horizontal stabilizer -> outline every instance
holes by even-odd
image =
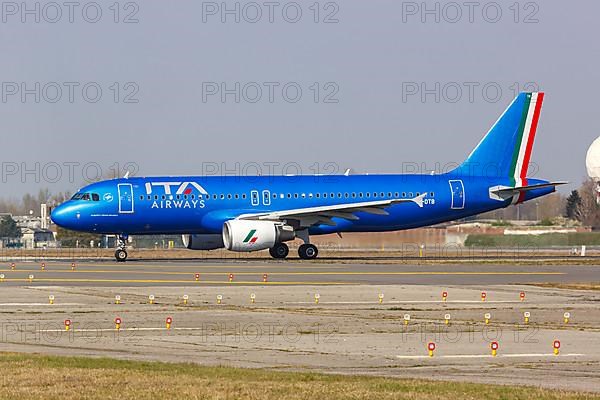
[[[523,192],[551,187],[555,187],[561,185],[569,183],[565,181],[558,181],[556,182],[551,182],[547,183],[524,186],[516,187],[508,187],[502,186],[498,187],[490,188],[490,195],[494,195],[498,197],[502,200],[507,199],[511,197],[519,194]]]

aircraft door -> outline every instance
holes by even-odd
[[[465,198],[464,187],[462,180],[450,180],[449,182],[451,193],[451,209],[464,209],[465,202]]]
[[[258,206],[259,204],[259,192],[256,190],[252,190],[251,193],[251,202],[252,206]]]
[[[263,205],[266,206],[270,206],[271,202],[271,198],[270,191],[268,190],[264,190],[262,191],[263,199]]]
[[[119,208],[119,213],[134,213],[134,201],[132,184],[126,183],[118,184]]]

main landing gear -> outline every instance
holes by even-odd
[[[289,247],[284,243],[278,243],[273,247],[269,249],[269,252],[272,257],[276,259],[283,259],[287,257],[289,253]]]
[[[308,230],[302,230],[296,232],[296,236],[305,242],[298,249],[298,254],[300,258],[306,260],[315,259],[318,254],[318,248],[314,245],[309,243],[309,239]],[[289,248],[286,244],[282,242],[274,245],[273,247],[269,249],[269,252],[272,257],[276,259],[283,259],[287,257],[289,253]]]
[[[119,235],[117,239],[118,240],[118,244],[117,249],[115,252],[115,257],[117,262],[125,262],[127,258],[128,255],[126,249],[126,243],[127,237],[122,235]]]
[[[318,250],[316,246],[312,244],[310,244],[310,240],[309,236],[308,229],[303,229],[296,232],[296,236],[301,239],[305,243],[298,247],[298,253],[300,258],[306,260],[315,259],[318,254]]]
[[[318,254],[318,250],[316,246],[312,244],[306,243],[301,245],[298,249],[298,253],[300,258],[303,259],[314,259],[316,258]]]

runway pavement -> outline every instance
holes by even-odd
[[[598,283],[600,268],[592,265],[534,265],[470,263],[466,264],[383,264],[281,261],[188,260],[184,261],[80,262],[72,270],[70,262],[46,261],[44,271],[40,262],[16,262],[14,271],[6,262],[0,270],[0,351],[34,352],[48,354],[101,356],[148,360],[183,361],[203,364],[288,369],[530,385],[600,392],[600,291],[544,288],[527,284],[549,282]],[[499,341],[498,356],[491,356],[490,342]],[[428,356],[427,343],[436,342],[435,356]],[[554,355],[553,341],[561,340],[560,355]],[[68,319],[72,323],[67,331],[63,322]],[[172,324],[167,328],[166,317],[172,317]],[[117,317],[122,321],[117,331],[115,321]]]
[[[212,260],[208,261],[132,261],[124,263],[108,262],[76,262],[73,269],[70,262],[47,261],[43,269],[42,262],[16,262],[12,270],[10,261],[0,268],[0,274],[4,275],[0,283],[7,286],[32,285],[105,286],[184,286],[192,284],[203,285],[262,285],[267,274],[266,283],[270,285],[290,285],[405,284],[478,285],[528,283],[560,283],[591,282],[600,280],[600,266],[588,265],[523,265],[509,263],[493,264],[484,263],[452,264],[372,264],[328,262],[323,263],[276,261],[251,261]]]

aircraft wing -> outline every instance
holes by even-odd
[[[556,182],[552,182],[541,184],[517,187],[504,187],[493,189],[492,188],[491,192],[503,198],[508,198],[520,193],[542,188],[553,187],[560,185],[566,184],[569,182],[561,181]]]
[[[395,204],[406,203],[415,203],[418,207],[423,207],[423,200],[427,193],[425,193],[413,198],[392,199],[341,204],[275,211],[265,213],[243,214],[236,219],[267,220],[294,220],[298,221],[300,227],[307,227],[320,224],[334,226],[337,224],[331,219],[335,217],[352,221],[360,219],[355,213],[361,212],[378,215],[388,215],[388,212],[384,209]]]

